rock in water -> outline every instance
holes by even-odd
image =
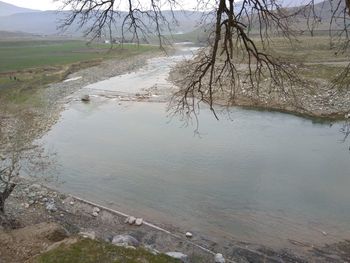
[[[184,263],[188,263],[189,262],[188,260],[188,256],[180,252],[168,252],[165,254],[171,257],[179,260]]]
[[[141,226],[143,223],[143,218],[137,218],[135,222],[136,227],[137,226]]]
[[[138,240],[133,237],[129,235],[115,235],[112,240],[112,244],[116,245],[117,246],[130,247],[128,246],[138,247],[140,243]]]
[[[84,102],[89,102],[90,100],[90,99],[89,95],[85,95],[80,99]]]
[[[215,263],[225,263],[225,260],[222,254],[221,253],[217,253],[215,256]]]

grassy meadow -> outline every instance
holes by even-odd
[[[8,103],[21,104],[28,101],[30,104],[37,103],[35,93],[50,83],[63,80],[68,74],[81,69],[97,65],[106,59],[123,59],[143,53],[156,51],[158,47],[147,45],[140,45],[126,44],[122,46],[118,45],[102,44],[98,43],[88,44],[86,42],[77,40],[21,40],[17,41],[0,41],[0,56],[1,60],[0,67],[0,101]]]
[[[149,51],[150,51],[156,47],[141,45],[140,46],[128,44],[122,46],[113,46],[112,50],[110,44],[92,44],[88,45],[86,42],[77,40],[50,40],[31,40],[27,41],[4,41],[0,42],[0,54],[1,60],[0,69],[0,73],[8,72],[8,73],[16,71],[41,67],[47,67],[71,64],[72,63],[110,58],[114,57],[121,58]]]

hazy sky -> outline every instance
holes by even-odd
[[[48,10],[53,10],[57,9],[61,6],[58,1],[54,2],[53,0],[1,0],[1,1],[16,5],[22,7],[31,8],[29,9]],[[196,1],[194,0],[179,0],[182,4],[184,9],[192,9],[196,7]],[[299,5],[300,4],[305,3],[309,0],[280,0],[287,6]],[[123,0],[119,0],[124,3],[127,1]],[[215,3],[215,0],[211,1]],[[145,1],[147,0],[142,0]]]
[[[25,0],[0,0],[4,2],[5,2],[18,6],[32,9],[45,10],[52,10],[57,9],[57,8],[59,5],[50,0],[29,0],[31,1]]]
[[[46,0],[0,0],[17,6],[33,9],[44,10],[53,10],[57,9],[62,5],[58,2],[60,1]],[[195,2],[197,1],[191,0],[180,0],[180,1],[185,9],[192,9],[196,7]],[[127,2],[122,0],[121,0],[121,2]],[[142,1],[146,2],[145,0]]]

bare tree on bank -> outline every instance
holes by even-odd
[[[17,184],[19,173],[20,168],[18,155],[16,154],[12,154],[8,159],[2,156],[0,162],[0,214],[4,214],[5,204],[6,199],[9,197],[15,188]]]
[[[191,71],[187,71],[182,84],[178,91],[174,94],[172,111],[187,117],[197,113],[202,102],[208,105],[215,115],[214,104],[219,94],[225,93],[224,105],[233,104],[236,98],[237,91],[243,88],[249,89],[251,93],[259,95],[262,85],[268,89],[268,93],[277,92],[283,96],[295,98],[294,89],[297,86],[307,86],[306,82],[299,78],[294,66],[268,51],[273,36],[279,35],[290,41],[298,36],[299,32],[298,28],[293,27],[293,21],[304,18],[312,35],[321,20],[320,11],[315,9],[316,5],[315,0],[307,0],[304,6],[285,9],[277,0],[245,0],[241,1],[233,0],[197,0],[198,10],[211,10],[203,14],[202,23],[210,26],[207,48],[202,49],[192,63]],[[130,0],[126,1],[106,0],[63,0],[64,7],[73,10],[61,26],[64,28],[76,22],[82,27],[87,27],[86,34],[93,39],[102,35],[106,30],[111,34],[118,29],[121,33],[122,42],[128,37],[138,42],[149,39],[153,35],[157,36],[161,47],[163,46],[165,29],[169,29],[172,22],[176,20],[173,10],[181,8],[181,3],[176,0]],[[331,9],[323,10],[330,13],[329,30],[330,43],[334,46],[337,54],[346,56],[350,46],[349,36],[350,0],[327,0]],[[350,66],[337,76],[333,82],[334,87],[343,87],[349,84]],[[171,21],[164,13],[164,7],[172,12]],[[300,108],[299,102],[295,99],[295,106]],[[252,37],[252,29],[258,37]],[[125,8],[126,12],[121,12],[119,8]]]
[[[7,123],[0,120],[0,198],[0,225],[12,227],[11,221],[5,211],[5,206],[6,202],[17,186],[36,181],[50,180],[49,174],[42,176],[43,171],[48,172],[53,163],[53,159],[52,156],[45,152],[41,146],[32,144],[31,132],[32,126],[36,123],[32,123],[30,119],[21,120],[17,119],[8,123]]]

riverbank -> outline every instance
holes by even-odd
[[[307,118],[328,121],[346,120],[350,113],[350,94],[349,90],[335,88],[327,81],[323,79],[312,79],[313,83],[308,86],[294,86],[293,91],[289,94],[285,94],[278,90],[271,92],[270,88],[262,83],[258,92],[245,84],[235,88],[234,98],[231,97],[229,87],[224,78],[222,82],[223,87],[221,91],[215,94],[213,99],[215,104],[218,106],[231,107],[236,106],[251,109],[283,112]],[[185,87],[187,83],[183,76],[186,76],[193,68],[194,63],[191,61],[187,61],[176,67],[171,73],[171,80],[177,87]],[[343,66],[339,66],[339,71],[344,70]]]
[[[193,245],[190,240],[186,240],[185,234],[173,234],[144,220],[140,226],[128,224],[124,221],[128,216],[120,212],[109,209],[79,198],[64,194],[45,187],[39,184],[28,184],[24,183],[18,186],[7,203],[6,210],[14,225],[21,228],[43,223],[56,223],[64,227],[69,235],[81,235],[111,243],[114,236],[119,235],[129,235],[136,239],[141,246],[153,252],[158,251],[164,253],[174,251],[181,251],[186,254],[191,258],[198,258],[195,260],[189,262],[212,262],[213,256],[211,253],[202,249],[198,246]]]
[[[23,79],[19,79],[15,80],[4,75],[5,81],[0,82],[0,124],[0,141],[2,145],[6,145],[10,143],[16,131],[21,129],[27,131],[19,135],[24,143],[29,144],[36,139],[43,135],[58,119],[64,105],[70,101],[67,97],[88,84],[103,80],[118,75],[133,71],[143,66],[149,58],[162,55],[161,51],[151,50],[152,51],[130,53],[129,56],[123,54],[115,58],[104,60],[81,62],[66,66],[59,70],[53,69],[53,73],[38,69],[36,69],[46,76],[43,80],[40,72],[39,76],[31,71],[21,75],[30,74]],[[5,155],[5,151],[0,153]]]
[[[74,237],[80,236],[111,243],[114,237],[120,235],[129,235],[139,242],[137,246],[154,253],[180,252],[188,257],[188,262],[194,263],[213,262],[215,253],[220,251],[225,257],[227,262],[295,262],[299,263],[306,262],[343,262],[350,259],[350,243],[346,241],[321,247],[299,242],[294,245],[303,249],[303,253],[297,253],[289,248],[277,251],[261,245],[229,241],[225,244],[217,244],[212,241],[196,236],[186,237],[186,233],[174,228],[170,229],[157,226],[143,218],[143,223],[139,226],[126,222],[128,215],[73,196],[61,193],[38,184],[27,183],[19,185],[7,203],[6,210],[9,217],[18,230],[29,226],[33,232],[40,231],[34,226],[45,224],[57,224],[63,227],[67,236]],[[22,249],[13,243],[11,251],[0,247],[0,252],[3,257],[11,258],[11,253]],[[27,260],[26,254],[12,255],[13,261],[6,262],[18,262],[16,256]],[[9,231],[5,229],[5,233]]]
[[[246,61],[242,60],[236,67],[240,75],[240,80],[236,82],[235,87],[231,88],[230,83],[231,76],[227,73],[223,72],[224,74],[220,80],[221,85],[213,84],[213,102],[217,105],[227,107],[236,106],[260,110],[277,111],[296,115],[308,118],[329,121],[343,120],[347,118],[350,112],[350,92],[346,82],[342,83],[333,82],[348,68],[349,62],[349,54],[345,52],[341,54],[335,54],[326,37],[308,37],[304,36],[297,40],[290,42],[278,37],[272,39],[267,50],[281,60],[290,63],[294,73],[294,77],[291,81],[285,80],[286,87],[274,87],[267,72],[260,82],[258,89],[251,87],[249,80],[246,75],[247,67]],[[200,59],[200,52],[199,55],[192,60],[178,64],[172,71],[170,75],[170,80],[178,87],[181,93],[181,87],[186,87],[196,64]],[[219,56],[215,65],[219,68],[224,63]],[[208,81],[208,77],[203,77],[203,85]],[[256,38],[257,44],[260,48],[260,40]],[[205,92],[203,96],[207,96]]]

